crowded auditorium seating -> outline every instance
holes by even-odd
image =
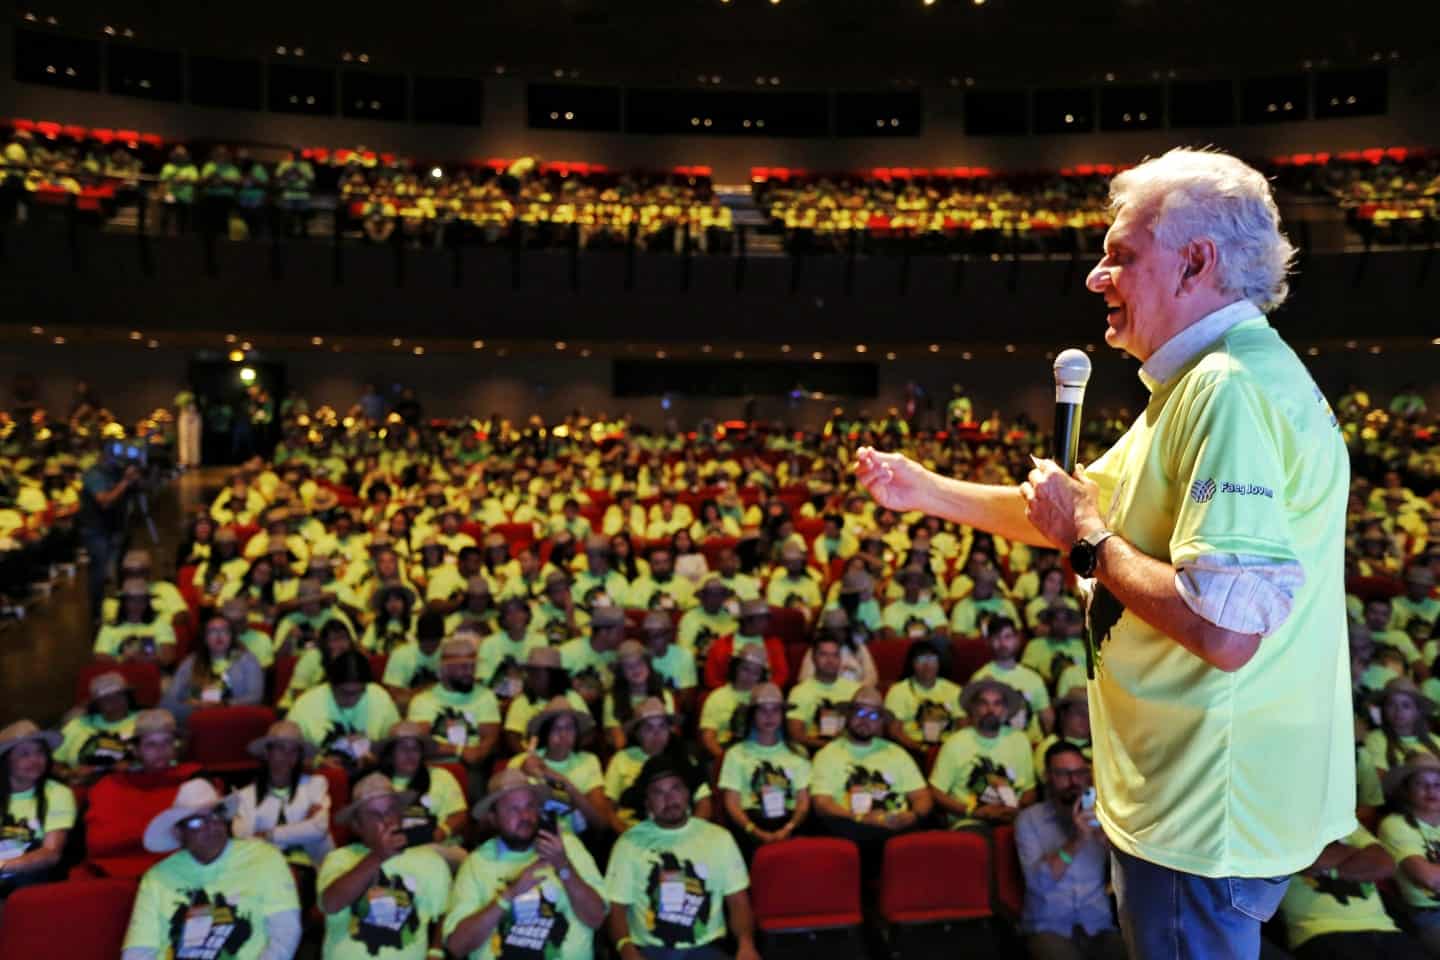
[[[962,688],[994,663],[999,614],[964,620],[983,580],[996,580],[995,604],[1013,603],[1021,640],[1043,647],[1075,590],[1069,577],[1045,575],[1059,556],[944,523],[881,509],[843,477],[843,452],[862,442],[901,448],[960,475],[1021,476],[1037,435],[1021,424],[977,441],[957,434],[901,433],[886,421],[841,421],[814,435],[738,429],[711,443],[573,419],[560,434],[462,422],[386,423],[391,440],[362,418],[307,417],[291,411],[273,453],[220,474],[185,529],[176,565],[157,564],[146,603],[160,605],[172,583],[182,601],[171,622],[191,622],[189,649],[169,662],[126,647],[85,666],[72,686],[70,723],[98,716],[94,683],[114,672],[132,695],[128,710],[160,704],[179,720],[178,772],[243,787],[258,769],[250,745],[295,707],[281,701],[296,680],[324,684],[323,625],[296,641],[306,589],[323,598],[376,687],[419,695],[389,669],[419,642],[413,618],[392,638],[377,629],[387,588],[403,580],[417,604],[485,625],[480,650],[503,640],[493,598],[519,597],[534,619],[554,614],[549,578],[580,585],[603,557],[628,585],[651,584],[656,593],[618,595],[625,638],[648,643],[659,621],[680,637],[703,606],[698,593],[715,573],[762,602],[745,616],[766,616],[761,637],[785,652],[788,696],[801,688],[833,616],[848,608],[862,640],[842,661],[885,693],[912,684],[917,645],[942,636],[943,679]],[[1382,407],[1361,389],[1333,401],[1356,469],[1347,558],[1362,775],[1385,764],[1383,729],[1365,707],[1406,676],[1435,698],[1434,569],[1440,566],[1440,436],[1422,400],[1404,393]],[[758,846],[751,863],[751,889],[759,929],[780,939],[856,930],[867,922],[861,898],[874,897],[877,922],[903,956],[912,928],[931,924],[985,941],[1012,936],[1027,896],[1016,827],[1005,822],[974,832],[933,815],[920,831],[895,837],[871,872],[848,839],[807,835]],[[60,901],[98,914],[87,935],[112,943],[139,874],[156,861],[124,818],[94,818],[108,776],[66,767],[84,818],[105,828],[67,856],[69,880],[34,887],[12,896],[0,925],[0,952],[38,936],[36,924]],[[49,540],[93,450],[62,462],[47,443],[73,430],[77,449],[102,433],[92,424],[54,422],[48,433],[10,429],[5,455],[24,488],[15,498],[22,528],[62,564],[66,548]],[[230,703],[223,689],[207,705],[192,665],[219,618],[243,624],[246,650],[232,639],[228,660],[267,653],[257,703]],[[355,833],[336,819],[364,770],[336,761],[326,740],[316,774],[327,784],[331,840],[346,843]],[[721,685],[701,690],[678,728],[696,753],[710,700],[736,696],[734,660]],[[454,781],[465,808],[479,799],[484,776],[457,759],[427,759],[430,776]],[[889,616],[918,572],[939,615],[938,625]],[[1041,689],[1053,702],[1083,680],[1083,662],[1047,658]],[[178,785],[163,769],[134,777],[131,794],[155,805]],[[158,452],[173,442],[173,417],[152,415],[141,428]],[[592,630],[562,626],[527,643],[585,642]],[[909,751],[923,774],[934,772],[940,743],[919,742]],[[1085,428],[1086,455],[1114,440],[1114,426],[1096,422]],[[428,589],[474,560],[473,577],[458,592]],[[523,759],[502,736],[482,770]],[[1379,815],[1361,775],[1360,816],[1373,825]],[[661,582],[651,576],[666,556],[685,572]],[[608,761],[614,746],[598,735],[586,748]],[[402,431],[415,439],[405,464],[394,456]],[[577,592],[571,599],[592,618],[603,608]],[[484,581],[483,602],[471,607],[468,586]],[[184,668],[196,689],[177,689],[175,670]],[[732,816],[717,805],[710,817],[734,829]],[[826,526],[836,521],[851,540],[829,538]],[[1027,735],[1027,749],[1043,744],[1039,724]],[[463,834],[470,845],[486,834],[473,824]],[[479,679],[500,691],[503,671]],[[342,516],[357,539],[340,540]],[[949,732],[969,722],[956,710]],[[399,563],[385,580],[383,557]],[[813,816],[803,834],[823,832]],[[719,769],[705,775],[717,790]]]

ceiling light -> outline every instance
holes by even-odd
[[[930,353],[938,353],[940,350],[940,345],[932,343],[928,348]]]
[[[964,351],[961,356],[962,360],[968,361],[973,359],[973,354],[968,351]]]
[[[294,55],[297,57],[302,57],[306,54],[303,47],[295,47],[294,50]]]
[[[1006,344],[1004,348],[1005,352],[1013,354],[1016,350],[1015,344]]]
[[[563,79],[565,72],[562,68],[556,68],[553,72],[553,76],[558,79]]]
[[[973,4],[976,6],[983,6],[986,0],[973,0]]]
[[[129,339],[133,341],[138,341],[143,339],[143,335],[139,330],[129,332]]]
[[[441,167],[437,166],[432,168],[431,173],[432,178],[437,179],[441,179],[443,176],[443,171]]]
[[[151,349],[155,349],[159,347],[159,341],[156,339],[152,339],[147,342],[147,347]]]
[[[929,7],[935,4],[936,0],[922,0],[922,5],[925,7]]]
[[[1307,355],[1314,357],[1319,355],[1320,351],[1318,347],[1311,346],[1307,351]]]
[[[862,344],[857,344],[855,348],[855,352],[862,354],[866,353],[868,349],[866,345]]]
[[[819,351],[812,352],[812,359],[817,361],[822,360],[824,356],[823,352]]]
[[[123,31],[123,36],[126,38],[134,38],[135,34],[133,28],[126,27]]]
[[[744,350],[736,350],[733,355],[734,359],[739,360],[744,359],[745,355]]]
[[[791,352],[792,348],[789,344],[783,344],[780,349],[782,353],[787,353]]]
[[[228,344],[232,344],[236,342],[238,338],[235,334],[225,334],[224,341]]]
[[[66,337],[58,335],[53,338],[53,343],[56,345],[64,345],[66,342]]]
[[[582,348],[579,355],[583,358],[586,358],[590,357],[592,352],[590,348]]]
[[[413,349],[413,354],[416,356],[423,356],[425,352],[425,347],[417,345]]]
[[[1113,72],[1108,72],[1104,74],[1104,78],[1106,82],[1112,82],[1117,78]]]
[[[401,347],[403,340],[397,337],[393,338],[391,342],[393,347]]]
[[[361,53],[358,59],[362,63],[368,64],[370,57],[369,59],[368,53]]]
[[[667,355],[665,350],[656,350],[656,359],[665,359]]]
[[[1373,355],[1379,355],[1382,351],[1382,347],[1379,345],[1373,345],[1369,348],[1369,352]]]
[[[286,46],[281,45],[277,45],[275,51],[277,55],[286,55],[288,51]]]
[[[244,367],[239,372],[239,377],[242,382],[247,383],[253,383],[256,378],[256,371],[250,367]]]
[[[712,351],[712,346],[709,344],[704,344],[701,348],[701,352],[707,354]],[[1440,343],[1440,339],[1435,342]]]
[[[117,32],[114,27],[110,25],[106,25],[103,29],[103,33],[107,36],[115,36]]]
[[[1347,340],[1345,343],[1345,348],[1353,350],[1358,347],[1358,342],[1355,340]]]
[[[894,361],[897,355],[893,352],[886,352],[886,359],[889,361]]]
[[[558,341],[554,344],[556,351],[563,351],[567,349],[568,344],[564,341]]]
[[[254,347],[250,341],[246,341],[241,343],[241,349],[245,351],[249,351]]]
[[[322,346],[324,341],[322,336],[312,336],[311,341],[312,345],[317,346]]]
[[[343,62],[350,62],[353,58],[352,54],[348,50],[342,53],[341,58]]]

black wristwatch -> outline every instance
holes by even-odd
[[[1069,559],[1071,567],[1077,577],[1087,578],[1093,576],[1098,565],[1099,548],[1104,541],[1115,535],[1114,531],[1101,529],[1076,541],[1070,550]]]

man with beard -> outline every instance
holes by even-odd
[[[450,870],[443,857],[430,845],[410,846],[401,825],[401,812],[415,800],[415,793],[398,791],[386,775],[374,772],[355,784],[352,802],[338,813],[336,821],[353,829],[356,841],[332,851],[324,860],[318,876],[319,904],[327,919],[323,955],[338,960],[419,960],[439,951],[440,928],[450,893]]]
[[[498,833],[468,856],[456,877],[444,926],[444,942],[451,955],[483,958],[544,956],[553,960],[588,960],[595,955],[593,934],[605,920],[606,904],[602,894],[603,880],[591,856],[575,835],[541,827],[541,815],[548,790],[519,770],[508,767],[490,778],[488,794],[473,810],[476,819],[490,818]]]
[[[1027,735],[1009,724],[1024,706],[1024,698],[1012,688],[992,678],[978,678],[966,687],[960,703],[974,724],[953,734],[941,749],[930,778],[934,802],[962,824],[1010,824],[1021,809],[1035,802],[1033,759]]]
[[[1123,941],[1115,925],[1106,888],[1110,849],[1092,810],[1082,802],[1082,796],[1091,786],[1090,764],[1079,749],[1067,741],[1053,745],[1044,756],[1048,801],[1027,807],[1016,819],[1015,832],[1026,889],[1021,925],[1031,957],[1040,960],[1069,960],[1073,958],[1113,959],[1126,957]]]
[[[748,871],[732,836],[725,829],[691,816],[691,796],[701,776],[685,759],[663,752],[644,763],[638,782],[643,785],[648,819],[622,834],[614,847],[606,877],[606,890],[611,902],[609,928],[622,960],[719,960],[728,956],[718,945],[726,934],[726,911],[729,915],[729,931],[738,943],[734,960],[760,960],[755,946],[753,916],[748,895]]]
[[[469,634],[460,634],[445,641],[441,648],[439,684],[418,693],[410,703],[408,719],[427,725],[442,760],[456,758],[473,773],[483,765],[498,744],[500,719],[497,700],[492,691],[476,682],[476,649]]]

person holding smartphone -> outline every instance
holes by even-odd
[[[1020,925],[1032,960],[1109,960],[1126,958],[1125,944],[1115,924],[1106,886],[1111,850],[1094,812],[1095,795],[1089,762],[1079,748],[1068,741],[1058,741],[1045,752],[1046,802],[1032,805],[1020,813],[1015,823],[1016,839],[1027,888]]]

